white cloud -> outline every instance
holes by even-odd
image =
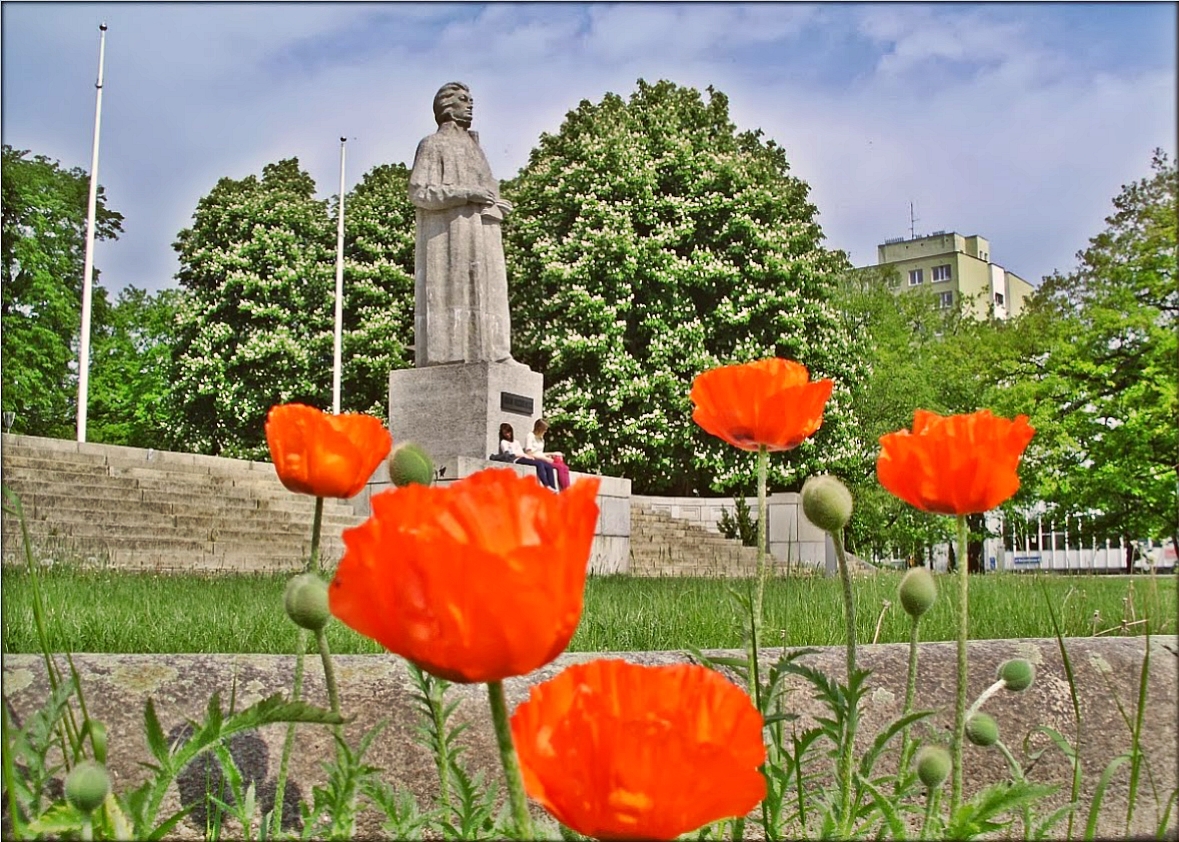
[[[338,184],[338,137],[349,135],[348,185],[377,163],[410,160],[419,138],[435,129],[429,104],[438,85],[457,78],[470,84],[477,100],[476,121],[494,170],[501,179],[514,175],[543,131],[556,132],[566,112],[611,90],[628,97],[638,76],[704,88],[711,84],[728,95],[739,128],[760,128],[786,148],[796,174],[811,184],[830,246],[850,250],[856,263],[871,262],[882,239],[907,233],[909,200],[917,201],[920,230],[953,229],[990,237],[996,259],[1029,279],[1071,265],[1073,253],[1098,231],[1121,184],[1146,175],[1151,147],[1174,148],[1175,70],[1169,65],[1137,70],[1087,64],[1087,43],[1071,43],[1069,52],[1047,46],[1021,6],[721,4],[487,4],[145,4],[6,4],[4,8],[3,140],[79,166],[89,165],[98,20],[110,22],[100,175],[113,206],[127,216],[125,236],[100,246],[98,260],[110,285],[166,286],[175,267],[170,244],[203,195],[223,176],[243,177],[280,158],[297,156],[327,196]]]

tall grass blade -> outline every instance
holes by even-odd
[[[1117,756],[1108,764],[1103,772],[1095,789],[1089,811],[1083,838],[1087,842],[1094,839],[1096,835],[1096,828],[1101,806],[1106,790],[1118,768],[1130,759],[1130,754],[1122,754]]]
[[[1136,802],[1143,756],[1141,749],[1141,738],[1147,699],[1151,644],[1149,626],[1145,639],[1144,655],[1140,671],[1136,715],[1131,734],[1131,762],[1127,811],[1125,827],[1125,835],[1129,835]]]
[[[1071,755],[1073,770],[1072,784],[1070,801],[1074,804],[1079,804],[1082,774],[1081,748],[1083,736],[1083,718],[1073,668],[1067,651],[1059,622],[1046,588],[1041,580],[1041,589],[1057,642],[1070,691],[1070,696],[1076,722],[1076,742]],[[1073,838],[1074,824],[1076,814],[1074,810],[1068,817],[1067,838]]]
[[[1160,840],[1166,838],[1171,814],[1177,802],[1179,802],[1179,789],[1173,789],[1167,801],[1161,817],[1156,827],[1155,838]]]

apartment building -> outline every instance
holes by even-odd
[[[896,272],[891,286],[898,292],[922,289],[932,291],[941,306],[949,307],[961,300],[965,312],[971,313],[977,318],[987,318],[992,304],[994,317],[1002,319],[1019,315],[1034,290],[1029,282],[991,261],[989,240],[976,235],[966,236],[953,232],[938,231],[926,236],[890,239],[879,245],[877,265],[891,268]]]

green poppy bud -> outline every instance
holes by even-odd
[[[1015,692],[1020,692],[1031,686],[1035,678],[1035,668],[1028,660],[1018,658],[1005,661],[999,666],[997,673],[998,679],[1004,682],[1006,689]]]
[[[918,618],[928,611],[937,598],[937,589],[933,575],[928,568],[919,566],[912,568],[904,575],[899,586],[899,597],[904,609],[911,617]]]
[[[434,477],[434,465],[430,456],[421,446],[411,442],[404,442],[393,447],[388,460],[388,467],[390,478],[394,485],[401,487],[412,483],[427,486],[432,484]]]
[[[87,760],[79,763],[67,775],[64,786],[65,795],[68,802],[83,813],[89,814],[102,804],[110,790],[110,779],[106,770],[102,765]]]
[[[915,758],[918,776],[924,785],[930,790],[940,787],[950,775],[952,762],[950,754],[943,746],[923,746],[917,753]]]
[[[327,583],[316,575],[309,573],[295,575],[289,582],[285,591],[284,600],[286,612],[295,624],[310,631],[317,631],[323,628],[330,617]]]
[[[801,493],[803,509],[806,517],[812,523],[827,532],[835,532],[842,529],[847,523],[852,513],[853,501],[852,495],[844,483],[832,475],[820,475],[808,478],[804,484]]]
[[[985,747],[994,745],[999,740],[999,730],[996,721],[988,714],[981,712],[973,713],[965,724],[965,733],[970,742],[976,745]]]

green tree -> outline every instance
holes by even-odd
[[[1069,274],[1048,277],[1032,303],[1031,315],[1046,350],[1027,359],[1021,384],[1013,385],[1009,399],[1027,404],[1038,434],[1031,444],[1036,492],[1059,513],[1093,515],[1089,526],[1101,536],[1120,535],[1128,545],[1127,566],[1131,564],[1130,542],[1143,538],[1179,540],[1176,531],[1176,469],[1179,446],[1179,402],[1175,396],[1179,294],[1176,288],[1177,241],[1176,225],[1178,176],[1175,163],[1161,150],[1154,153],[1151,176],[1123,187],[1103,230],[1077,255],[1078,267]]]
[[[12,432],[59,437],[72,437],[75,420],[78,347],[89,180],[87,173],[79,168],[65,169],[58,162],[4,145],[2,165],[2,298],[0,316],[2,320],[3,410],[14,414]],[[114,239],[121,231],[122,215],[107,208],[104,192],[99,186],[95,239]],[[99,272],[95,269],[93,293],[92,324],[101,326],[107,305],[104,289],[98,285]]]
[[[315,184],[294,158],[265,166],[261,178],[222,179],[198,205],[192,227],[181,232],[175,246],[182,266],[177,278],[187,293],[178,303],[173,363],[171,440],[190,450],[251,458],[265,458],[264,418],[272,404],[297,400],[328,410],[331,406],[338,199],[315,200]],[[389,370],[408,366],[413,317],[414,210],[407,193],[408,170],[401,165],[379,165],[367,173],[345,200],[345,253],[341,409],[386,416]]]
[[[164,289],[153,295],[130,285],[121,292],[106,321],[94,334],[88,415],[88,436],[92,441],[136,447],[165,449],[172,445],[168,432],[168,400],[171,389],[170,372],[171,350],[175,335],[176,312],[185,293],[176,288]]]
[[[936,374],[940,337],[951,320],[946,312],[936,308],[932,295],[915,292],[898,295],[891,290],[892,273],[874,266],[841,274],[836,284],[836,303],[848,332],[860,337],[864,351],[863,374],[851,389],[851,407],[861,432],[864,449],[861,471],[846,477],[856,502],[846,536],[850,551],[865,557],[909,558],[918,563],[927,563],[932,546],[948,542],[952,533],[944,518],[921,512],[889,494],[876,479],[875,464],[880,436],[910,426],[916,408],[938,410],[942,404],[937,387],[944,381]]]
[[[326,202],[314,199],[315,183],[293,158],[264,166],[262,177],[224,178],[198,204],[191,227],[181,231],[174,246],[180,257],[179,285],[188,292],[178,309],[176,343],[173,347],[172,438],[189,449],[219,455],[262,459],[266,453],[263,420],[274,403],[297,401],[330,408],[334,241],[329,234]]]
[[[932,546],[951,542],[953,530],[950,519],[921,512],[893,497],[877,483],[874,466],[880,435],[910,427],[917,408],[945,414],[969,413],[985,407],[1008,417],[1028,411],[1027,400],[1011,388],[1019,382],[1025,360],[1035,357],[1043,341],[1032,320],[974,319],[969,301],[942,308],[933,292],[919,290],[894,293],[892,272],[875,266],[844,274],[837,285],[837,301],[848,330],[863,336],[866,350],[866,374],[853,388],[853,409],[867,447],[864,473],[848,477],[858,501],[849,526],[848,544],[859,554],[909,557],[919,561],[928,560]],[[982,571],[983,516],[969,518],[972,535],[969,557],[972,570]],[[1032,496],[1026,488],[1007,508],[1025,505]],[[1020,473],[1027,476],[1031,470],[1026,463]]]
[[[387,417],[389,370],[413,366],[413,358],[409,348],[413,336],[414,290],[415,209],[408,197],[409,169],[403,164],[378,165],[367,173],[345,200],[345,292],[343,337],[342,406],[383,417]]]
[[[805,476],[824,468],[845,473],[862,452],[848,409],[848,385],[859,376],[858,353],[827,297],[831,273],[848,265],[844,253],[826,250],[806,183],[791,175],[785,151],[758,131],[738,131],[729,118],[727,97],[709,88],[707,103],[696,90],[664,81],[650,85],[641,80],[629,101],[610,93],[598,104],[583,101],[554,135],[544,134],[521,174],[503,189],[517,207],[504,232],[511,278],[514,354],[546,377],[546,411],[554,420],[553,446],[567,453],[575,467],[628,475],[639,493],[705,493],[752,487],[753,460],[698,429],[691,421],[690,384],[696,374],[714,366],[775,355],[803,362],[816,378],[833,377],[837,384],[820,433],[798,449],[771,459],[771,485],[796,488]]]

